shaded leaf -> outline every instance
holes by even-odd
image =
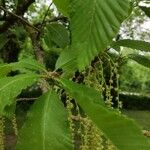
[[[72,51],[70,47],[67,47],[67,48],[63,50],[60,56],[57,61],[55,66],[56,70],[62,68],[64,72],[65,76],[72,76],[77,69],[77,62],[75,52],[73,50]]]
[[[139,6],[145,13],[149,18],[150,16],[150,7],[143,6]]]
[[[92,91],[95,89],[87,88],[86,86],[77,84],[65,79],[61,79],[60,82],[61,82],[63,86],[73,98],[77,101],[80,106],[84,111],[91,119],[97,126],[98,128],[104,132],[104,133],[113,143],[119,150],[148,150],[150,149],[150,145],[146,138],[142,135],[142,133],[140,129],[135,123],[133,120],[128,119],[124,116],[115,112],[115,111],[109,109],[105,106],[103,101],[100,96],[100,92]]]
[[[53,91],[49,91],[43,95],[36,101],[31,109],[28,114],[27,120],[24,125],[20,132],[18,139],[17,148],[15,149],[20,150],[27,150],[32,148],[32,150],[73,150],[73,146],[71,142],[71,136],[69,132],[69,125],[67,121],[67,113],[57,94]]]
[[[121,40],[113,43],[113,46],[121,46],[130,48],[139,50],[148,52],[149,50],[150,52],[150,43],[148,42],[137,40],[123,39],[125,40]]]
[[[130,54],[128,57],[131,59],[144,66],[150,68],[150,58],[147,57],[143,55],[137,54]]]
[[[4,106],[11,105],[16,97],[20,94],[22,90],[27,88],[27,87],[32,85],[32,84],[36,82],[39,77],[40,76],[34,75],[36,74],[30,74],[26,75],[18,75],[14,77],[5,77],[0,79],[0,113],[1,115],[4,109],[6,107]]]
[[[46,70],[44,66],[35,60],[33,59],[24,59],[18,62],[7,64],[1,64],[0,67],[0,77],[4,77],[5,76],[12,71],[21,70],[19,71],[26,72],[26,71],[29,72],[26,70],[37,71],[41,71],[46,72]]]
[[[69,43],[69,34],[67,30],[63,25],[55,23],[48,25],[47,28],[47,33],[44,39],[45,39],[45,41],[47,45],[47,46],[51,47],[51,42],[53,42],[58,46],[61,48],[65,48]]]

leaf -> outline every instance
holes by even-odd
[[[44,66],[35,60],[33,59],[24,59],[18,62],[7,64],[1,64],[0,67],[0,77],[4,77],[5,76],[12,71],[21,70],[19,71],[26,72],[26,68],[28,70],[37,71],[41,71],[46,72],[46,70]]]
[[[32,150],[73,150],[73,146],[71,140],[71,136],[69,132],[69,128],[67,120],[67,113],[57,94],[53,91],[49,91],[40,97],[34,104],[32,108],[29,112],[28,115],[27,120],[21,130],[18,139],[17,148],[15,149],[20,150],[28,150],[32,148]]]
[[[75,67],[73,67],[72,71],[74,71],[74,68],[81,70],[83,70],[94,58],[96,56],[105,49],[110,44],[117,33],[121,24],[125,18],[129,15],[130,7],[131,9],[129,0],[122,1],[118,0],[104,0],[106,1],[100,0],[93,0],[95,1],[88,0],[85,2],[82,0],[72,0],[71,5],[72,12],[70,15],[70,20],[71,42],[71,46],[69,47],[70,51],[68,54],[66,50],[60,55],[60,57],[58,60],[59,63],[56,64],[56,68],[64,65],[64,61],[65,59],[65,64],[74,64]],[[60,60],[64,60],[63,61],[62,65],[61,64],[60,66],[61,62]],[[76,62],[73,61],[76,60]]]
[[[26,75],[18,75],[14,77],[8,77],[0,78],[0,114],[2,114],[5,107],[5,106],[10,105],[12,104],[14,99],[21,93],[21,91],[29,86],[30,86],[35,82],[36,82],[39,77],[40,76],[38,76],[34,74],[30,74]]]
[[[87,88],[86,86],[77,84],[65,79],[61,79],[60,81],[62,84],[65,90],[67,90],[70,95],[74,98],[75,98],[78,103],[80,106],[84,111],[104,134],[108,137],[119,150],[148,150],[150,149],[150,145],[147,140],[142,134],[141,130],[140,129],[135,123],[133,120],[128,119],[124,116],[120,114],[119,114],[112,110],[107,108],[103,103],[104,103],[100,96],[100,93],[95,91],[96,92],[92,91],[95,89]]]
[[[72,76],[77,69],[76,54],[75,56],[73,49],[72,51],[70,47],[66,47],[68,48],[64,49],[57,61],[55,67],[56,70],[62,68],[65,75],[66,76]]]
[[[150,68],[150,58],[147,57],[143,55],[137,54],[130,54],[128,57],[133,60],[142,65],[148,68]]]
[[[0,64],[0,78],[3,77],[4,77],[13,70],[12,64]]]
[[[71,32],[72,44],[73,49],[77,52],[77,59],[78,67],[81,71],[82,70],[87,66],[90,64],[90,63],[94,58],[96,56],[107,48],[112,41],[112,40],[116,35],[119,30],[120,27],[122,22],[129,16],[129,13],[131,9],[129,0],[97,0],[85,0],[87,1],[79,0],[72,0],[71,6],[72,10],[72,12],[70,16],[70,28]]]
[[[55,44],[61,48],[65,48],[69,43],[69,34],[67,30],[63,25],[55,23],[48,25],[47,28],[47,33],[44,39],[45,39],[45,41],[48,47],[50,42],[50,48],[51,46],[51,42],[48,41],[51,41],[55,43]]]
[[[139,6],[145,13],[149,18],[150,16],[150,7],[143,6]]]
[[[34,71],[41,71],[46,72],[46,69],[44,65],[39,63],[39,62],[33,59],[24,59],[20,61],[19,60],[19,65],[18,66],[20,67]]]
[[[148,42],[137,40],[123,39],[125,40],[121,40],[113,43],[113,46],[121,46],[130,48],[139,50],[149,52],[150,50],[150,43]]]
[[[69,6],[70,0],[60,0],[62,1],[58,0],[53,0],[53,2],[56,6],[59,12],[60,11],[63,15],[68,16],[69,16],[69,12],[68,14],[69,10]]]

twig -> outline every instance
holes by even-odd
[[[51,2],[46,12],[42,22],[41,25],[41,31],[42,29],[44,24],[49,11],[51,6],[52,6],[53,2],[52,4]]]
[[[50,5],[49,5],[47,10],[45,14],[42,22],[39,30],[41,31],[37,33],[39,34],[37,36],[39,39],[42,32],[43,28],[43,27],[45,23],[45,21],[51,6],[52,6],[53,2],[51,2]]]
[[[17,102],[24,101],[34,101],[38,98],[19,98],[18,97]]]
[[[46,23],[50,23],[55,22],[62,20],[63,22],[63,20],[67,20],[68,18],[64,16],[57,16],[59,17],[54,17],[49,20],[45,20]],[[40,23],[36,23],[35,26],[40,26],[42,24]]]
[[[0,6],[0,9],[4,11],[5,12],[6,12],[11,15],[20,20],[27,25],[31,27],[37,31],[40,32],[40,30],[31,24],[27,21],[21,17],[9,11],[2,6]]]

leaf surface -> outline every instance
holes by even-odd
[[[148,68],[150,68],[150,57],[147,57],[143,55],[137,54],[130,54],[128,57],[133,60],[142,65]]]
[[[39,76],[38,76],[34,74],[30,74],[26,75],[18,75],[14,77],[8,77],[0,78],[0,114],[2,114],[5,107],[5,106],[10,105],[13,103],[14,99],[15,98],[20,94],[22,90],[28,88],[26,87],[30,86],[38,80]]]
[[[53,0],[53,1],[57,8],[63,15],[68,16],[69,16],[69,8],[70,0]]]
[[[46,70],[44,66],[35,60],[33,59],[24,59],[18,62],[7,64],[1,64],[0,67],[0,77],[4,77],[5,76],[12,71],[14,71],[18,70],[22,72],[37,71],[41,71],[46,72]]]
[[[65,48],[69,43],[69,34],[67,30],[63,25],[55,23],[48,25],[47,28],[47,33],[44,39],[45,39],[45,41],[47,45],[50,49],[51,43],[48,41],[51,41],[55,43],[55,44],[61,48]]]
[[[73,49],[77,52],[77,59],[78,67],[81,71],[82,70],[87,66],[90,64],[90,63],[94,58],[96,56],[101,52],[103,52],[110,44],[118,32],[122,22],[129,16],[130,9],[130,1],[128,0],[85,0],[87,1],[79,0],[72,0],[71,7],[72,8],[72,12],[70,16],[70,28],[71,32],[72,44]]]
[[[29,111],[27,119],[19,134],[17,146],[16,150],[27,150],[32,148],[32,150],[73,150],[73,147],[71,141],[71,136],[69,130],[69,125],[67,121],[67,113],[63,105],[58,96],[55,92],[51,90],[46,93],[39,98],[34,104],[30,111]]]
[[[149,18],[150,16],[150,7],[143,6],[139,6],[145,13]]]
[[[121,46],[130,48],[139,50],[149,52],[150,50],[150,43],[148,42],[137,40],[123,39],[125,40],[121,40],[113,43],[113,46]]]
[[[72,11],[70,13],[70,25],[71,39],[70,52],[69,54],[62,52],[58,61],[61,62],[59,59],[63,60],[64,58],[67,63],[65,64],[71,64],[70,59],[71,58],[65,59],[68,57],[64,55],[68,55],[70,54],[70,56],[76,59],[76,63],[74,63],[76,69],[82,70],[86,68],[94,58],[96,56],[101,52],[102,52],[111,44],[112,40],[116,35],[119,30],[120,27],[122,22],[129,16],[131,8],[130,1],[128,0],[121,1],[121,0],[88,0],[85,1],[81,0],[73,0],[71,1],[70,2],[70,7]],[[73,70],[74,72],[74,67]]]

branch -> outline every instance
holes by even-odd
[[[6,22],[1,25],[0,26],[0,34],[5,32],[6,31],[18,21],[18,17],[16,17],[13,15],[9,13],[10,15],[7,17],[9,18],[4,21]],[[14,14],[16,14],[18,16],[23,16],[23,15],[27,10],[30,5],[34,2],[36,1],[34,0],[25,0],[20,4],[18,5],[16,10]]]
[[[30,27],[31,27],[37,31],[39,32],[40,30],[31,24],[23,18],[11,12],[4,8],[5,7],[0,6],[0,9],[4,11],[5,12],[6,12],[12,16],[20,20],[24,23]]]
[[[59,17],[54,17],[49,20],[45,20],[46,23],[50,23],[60,21],[67,21],[69,19],[67,17],[63,16],[57,16]],[[41,26],[41,25],[40,21],[39,23],[36,23],[35,26]]]
[[[17,102],[26,101],[34,101],[38,99],[36,98],[19,98],[18,97]]]

